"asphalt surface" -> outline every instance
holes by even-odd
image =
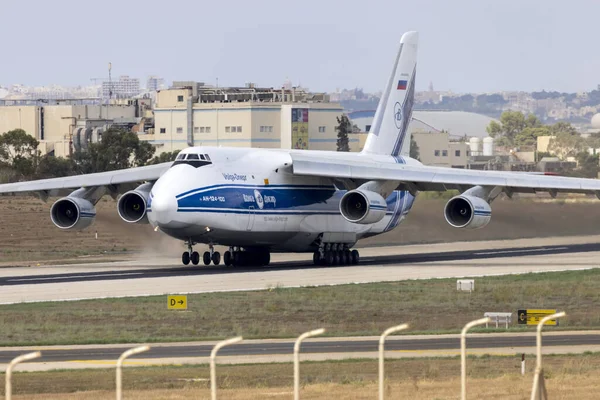
[[[155,278],[220,275],[265,271],[290,271],[315,268],[314,264],[301,261],[286,261],[288,262],[273,263],[269,267],[251,268],[239,268],[220,266],[201,266],[140,269],[123,269],[108,271],[80,272],[27,276],[8,276],[0,277],[0,286],[10,286],[63,283],[138,279],[143,278]],[[542,246],[511,247],[500,249],[485,249],[402,255],[391,255],[370,257],[361,260],[360,266],[398,266],[423,263],[468,260],[476,260],[547,255],[555,255],[594,252],[600,252],[600,243],[586,243],[581,244]],[[327,269],[346,268],[347,266],[321,267]]]
[[[46,362],[106,360],[113,360],[118,358],[124,351],[123,347],[116,347],[105,346],[96,348],[56,349],[43,348],[41,360],[36,358],[35,362]],[[361,340],[355,338],[350,340],[309,341],[302,343],[301,353],[323,354],[359,352],[374,352],[378,350],[378,340]],[[228,346],[219,351],[219,356],[262,356],[292,354],[294,342],[272,342],[266,341]],[[453,350],[460,350],[460,343],[458,338],[437,338],[433,337],[420,339],[387,339],[386,344],[386,351]],[[151,350],[131,358],[157,359],[170,358],[209,357],[213,346],[201,344],[195,345],[163,345],[151,345]],[[536,336],[511,336],[491,335],[487,337],[472,337],[467,339],[467,349],[515,348],[535,346]],[[600,345],[600,334],[572,334],[544,336],[543,341],[544,347],[565,346]],[[23,350],[1,350],[0,355],[0,363],[7,363],[19,355],[23,354]],[[32,346],[31,351],[37,349]]]

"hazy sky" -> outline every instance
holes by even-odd
[[[195,80],[224,85],[240,85],[250,81],[262,86],[280,86],[286,78],[316,91],[332,91],[338,88],[362,87],[368,91],[380,91],[387,80],[401,34],[408,30],[419,30],[420,38],[417,90],[424,90],[432,80],[435,89],[462,92],[480,92],[506,90],[542,90],[577,91],[594,89],[600,81],[600,52],[597,19],[600,14],[600,2],[595,0],[502,0],[416,0],[412,1],[244,0],[213,1],[47,0],[14,1],[0,0],[0,84],[59,85],[91,84],[90,78],[106,77],[108,61],[113,63],[113,76],[124,74],[140,78],[144,84],[147,75],[159,75],[168,80]]]

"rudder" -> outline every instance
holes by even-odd
[[[393,69],[376,111],[363,151],[363,153],[393,155],[408,155],[410,150],[410,135],[408,128],[411,120],[414,101],[416,66],[418,43],[418,32],[411,31],[404,34],[400,41],[400,46]]]

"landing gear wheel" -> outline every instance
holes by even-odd
[[[264,266],[268,266],[270,263],[270,253],[269,251],[265,251],[262,256],[261,258],[262,260],[262,265]]]
[[[348,252],[343,250],[341,252],[341,264],[344,265],[349,265],[349,259]]]
[[[242,262],[243,258],[241,252],[234,252],[233,255],[233,263],[232,265],[236,267],[242,266]]]
[[[189,255],[192,264],[194,265],[198,265],[200,260],[200,258],[199,253],[194,251],[195,252],[192,252],[190,256]]]
[[[315,265],[319,265],[321,262],[321,257],[319,252],[317,251],[313,253],[313,264]]]
[[[334,258],[334,262],[333,265],[341,265],[341,252],[339,251],[333,251]]]
[[[203,262],[205,266],[208,266],[211,262],[211,255],[209,251],[203,253]]]
[[[324,259],[324,263],[326,266],[330,266],[333,265],[334,261],[334,256],[332,251],[326,251],[325,254]]]
[[[182,255],[182,263],[185,265],[189,265],[190,261],[190,256],[189,252],[183,252]]]
[[[231,253],[230,251],[226,251],[223,256],[223,260],[225,265],[227,266],[231,266],[233,262],[233,258]]]
[[[214,265],[219,265],[221,260],[221,256],[219,252],[214,252],[212,256],[212,261]]]
[[[355,265],[359,264],[360,260],[360,256],[358,251],[356,250],[352,250],[351,253],[351,262],[354,266]]]

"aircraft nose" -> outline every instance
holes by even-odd
[[[165,226],[169,224],[176,219],[177,205],[177,201],[174,195],[159,192],[154,195],[151,203],[153,218],[158,224],[160,226]]]

